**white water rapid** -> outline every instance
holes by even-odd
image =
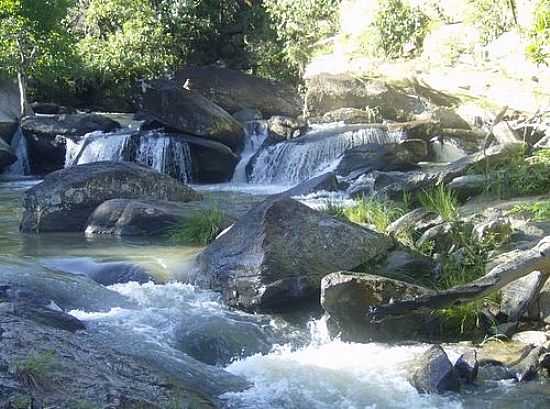
[[[241,158],[235,169],[231,182],[233,184],[243,184],[248,182],[247,172],[246,169],[251,159],[262,146],[268,135],[268,129],[267,122],[262,120],[258,120],[256,121],[250,121],[246,123],[245,130],[246,139],[244,148],[241,154]]]
[[[334,124],[316,125],[303,137],[262,148],[257,156],[253,160],[250,176],[250,183],[259,184],[285,184],[289,185],[296,184],[334,169],[345,151],[358,146],[369,144],[381,144],[396,143],[404,139],[404,133],[400,131],[388,131],[382,127],[361,125],[356,126],[333,123]]]

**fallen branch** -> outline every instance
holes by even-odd
[[[497,266],[484,276],[467,284],[453,287],[447,290],[439,291],[429,295],[421,296],[413,300],[397,301],[392,303],[373,306],[367,317],[372,321],[379,321],[390,316],[406,315],[414,311],[430,311],[470,302],[483,297],[536,270],[546,273],[550,273],[550,236],[546,236],[531,249],[517,253],[517,257]]]

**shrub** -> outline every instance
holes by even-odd
[[[374,198],[363,198],[359,200],[352,206],[344,210],[345,215],[350,221],[361,224],[369,224],[374,226],[377,231],[381,232],[385,232],[388,226],[394,221],[400,217],[405,213],[405,209],[394,202],[376,199]]]
[[[550,61],[550,0],[539,0],[535,13],[535,24],[529,34],[531,41],[527,48],[527,54],[532,60],[538,64],[544,64],[548,65]]]
[[[345,207],[342,205],[329,200],[326,204],[324,208],[322,208],[322,212],[333,217],[344,220],[348,220]]]
[[[498,37],[505,32],[510,30],[514,23],[515,5],[515,0],[467,0],[470,4],[470,11],[467,17],[467,22],[478,29],[480,33],[480,38],[483,44],[487,44]]]
[[[457,219],[458,215],[458,201],[454,192],[445,187],[442,183],[432,190],[419,193],[417,197],[422,207],[428,210],[438,214],[446,221],[453,221]]]
[[[48,352],[34,353],[26,358],[16,363],[15,374],[19,382],[32,388],[39,389],[47,384],[52,372],[55,367],[55,360],[56,356],[54,351],[46,351]]]
[[[189,218],[184,219],[171,230],[170,235],[170,239],[178,244],[193,245],[207,245],[215,239],[223,229],[224,225],[224,213],[217,208],[210,208],[199,213]]]
[[[403,55],[406,44],[412,45],[415,49],[420,49],[425,36],[428,30],[429,19],[423,12],[416,8],[412,8],[402,0],[380,0],[379,9],[374,20],[378,45],[387,57],[399,57]]]

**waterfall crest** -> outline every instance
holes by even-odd
[[[65,167],[100,161],[126,161],[137,162],[173,177],[185,183],[190,183],[192,179],[192,164],[190,148],[188,143],[180,140],[177,136],[157,131],[139,132],[127,130],[110,133],[92,132],[77,141],[67,139]]]
[[[301,138],[280,143],[262,148],[252,161],[249,176],[250,183],[261,184],[296,184],[331,170],[335,169],[344,152],[355,147],[368,144],[382,144],[397,143],[404,139],[405,135],[403,131],[388,131],[384,126],[368,126],[362,125],[351,126],[339,124],[315,125],[312,130]]]
[[[30,164],[29,160],[28,153],[27,141],[25,136],[20,127],[19,127],[14,135],[11,143],[11,147],[13,151],[17,157],[17,161],[11,165],[6,169],[5,174],[13,176],[24,176],[30,174]]]
[[[268,134],[268,128],[267,121],[262,120],[248,121],[245,127],[245,146],[241,154],[241,158],[235,169],[231,182],[235,184],[240,184],[247,183],[248,179],[246,169],[248,164],[252,158],[260,149],[267,138]]]

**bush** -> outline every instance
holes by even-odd
[[[39,389],[45,386],[51,377],[51,373],[55,367],[55,360],[56,356],[54,351],[46,351],[48,352],[35,353],[27,357],[27,358],[16,363],[15,375],[19,382],[32,388]]]
[[[529,204],[520,204],[515,206],[511,209],[510,214],[518,214],[525,215],[529,217],[535,221],[550,221],[550,199],[545,201],[537,202]]]
[[[210,208],[190,218],[186,218],[173,228],[170,234],[170,239],[178,244],[191,245],[198,245],[205,246],[212,242],[221,232],[224,226],[224,213],[217,208]]]
[[[472,25],[478,29],[480,33],[480,40],[485,45],[497,38],[505,32],[510,30],[514,24],[515,4],[515,0],[468,0],[470,4],[470,11],[467,17],[468,23]]]
[[[535,24],[529,34],[532,42],[528,45],[527,54],[532,60],[538,64],[544,64],[549,65],[550,59],[550,0],[539,0],[535,14]]]
[[[413,8],[401,0],[381,0],[374,22],[378,46],[384,53],[388,57],[399,57],[403,55],[407,44],[418,50],[421,46],[428,29],[429,18],[417,8]]]

